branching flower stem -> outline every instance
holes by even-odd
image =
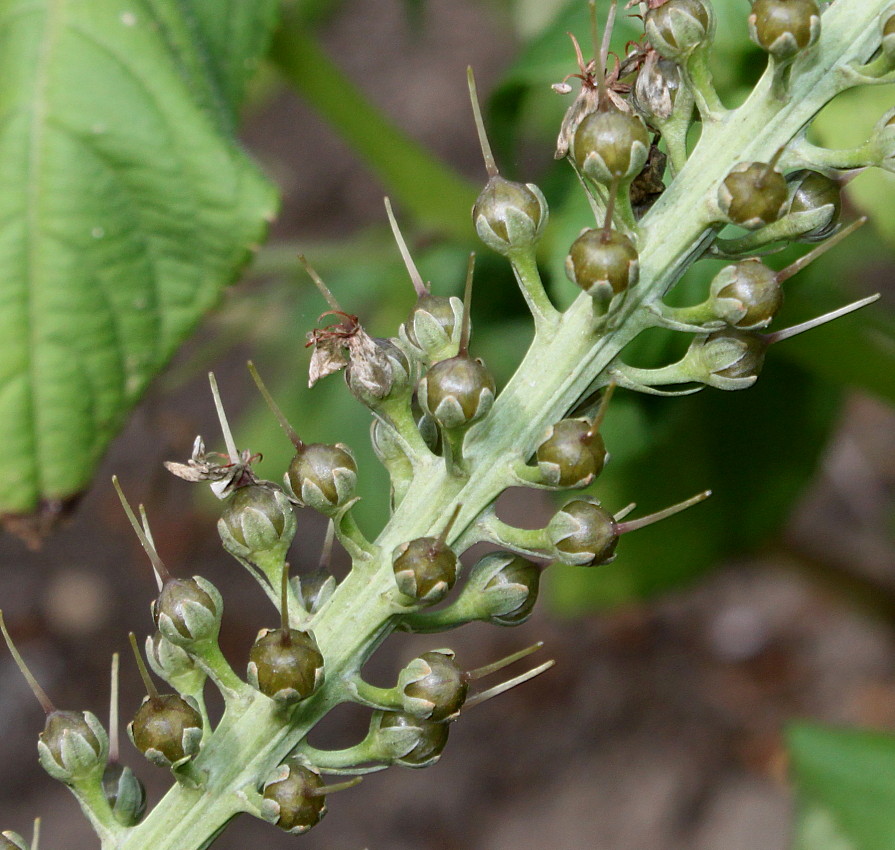
[[[639,224],[640,279],[607,324],[595,326],[591,297],[582,294],[557,320],[542,324],[516,374],[497,397],[490,415],[470,428],[464,443],[465,472],[459,477],[446,468],[443,459],[430,454],[417,460],[411,485],[374,545],[372,560],[350,573],[309,624],[326,660],[326,681],[318,692],[298,706],[291,724],[284,724],[276,704],[266,696],[244,690],[229,702],[223,719],[194,762],[195,773],[208,776],[203,789],[177,784],[139,826],[106,837],[103,850],[203,850],[231,817],[250,807],[247,801],[257,795],[256,778],[274,769],[333,706],[349,697],[348,684],[368,656],[397,625],[403,608],[391,565],[394,549],[410,539],[440,534],[445,518],[460,508],[448,542],[458,539],[514,480],[513,468],[532,454],[545,427],[568,412],[595,387],[609,382],[605,375],[624,347],[652,322],[650,308],[715,238],[719,216],[713,205],[720,184],[737,162],[768,162],[778,148],[788,143],[826,102],[851,84],[842,67],[867,62],[877,43],[876,23],[889,1],[837,0],[824,12],[822,33],[811,61],[792,78],[788,100],[779,100],[772,91],[773,73],[768,70],[744,105],[704,125],[699,143],[667,191]]]

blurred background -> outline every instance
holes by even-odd
[[[878,290],[884,299],[869,310],[775,348],[755,389],[662,400],[617,392],[603,430],[613,461],[591,491],[613,511],[634,500],[644,514],[710,486],[716,495],[701,507],[624,539],[614,564],[594,570],[552,568],[533,619],[514,631],[474,625],[444,636],[395,636],[377,653],[367,672],[383,685],[418,651],[449,645],[469,669],[541,639],[557,666],[540,678],[462,717],[439,764],[419,774],[395,767],[330,800],[330,816],[299,842],[311,849],[592,848],[611,850],[782,850],[790,845],[795,816],[784,731],[796,718],[889,730],[895,723],[895,419],[895,336],[892,246],[895,242],[895,182],[876,172],[850,184],[844,219],[867,211],[872,222],[788,284],[782,327]],[[154,580],[108,481],[117,473],[132,503],[145,502],[161,555],[174,573],[207,575],[225,596],[222,649],[239,671],[258,628],[275,625],[276,614],[246,573],[220,549],[213,500],[163,470],[162,460],[185,460],[196,434],[221,447],[205,373],[214,368],[240,446],[264,453],[259,475],[279,480],[292,448],[262,407],[243,364],[252,357],[296,428],[309,441],[348,442],[360,455],[360,524],[372,535],[384,518],[387,479],[368,450],[368,416],[334,376],[307,392],[305,336],[326,306],[299,271],[295,254],[305,252],[343,304],[375,335],[391,336],[413,302],[412,290],[386,226],[381,195],[394,189],[373,174],[361,146],[347,144],[271,67],[263,68],[248,99],[243,127],[244,144],[283,192],[282,210],[255,262],[152,387],[105,459],[91,490],[36,552],[9,533],[0,538],[0,601],[19,648],[58,706],[107,713],[109,655],[122,652],[122,715],[132,715],[144,693],[127,650],[126,633],[149,631]],[[549,89],[575,67],[566,30],[587,36],[586,7],[578,2],[319,0],[295,7],[304,27],[387,120],[442,160],[474,189],[485,181],[465,86],[465,67],[473,64],[502,174],[539,183],[550,201],[552,221],[542,259],[548,285],[560,304],[576,294],[561,272],[564,249],[591,216],[566,164],[552,162],[555,136],[567,101]],[[460,293],[467,251],[479,250],[472,350],[505,382],[530,338],[526,311],[505,261],[474,245],[467,220],[443,228],[398,207],[398,215],[424,277],[439,294]],[[42,714],[5,652],[0,655],[0,826],[28,834],[33,817],[43,817],[42,850],[94,848],[97,843],[68,792],[39,769],[34,748]],[[717,79],[727,102],[738,103],[765,64],[746,41],[743,4],[715,3],[719,13]],[[895,98],[891,85],[837,100],[816,121],[816,141],[843,146],[860,142]],[[292,847],[295,839],[247,817],[232,826],[215,848]],[[311,737],[317,746],[344,746],[363,736],[365,712],[339,709]],[[303,511],[291,561],[296,573],[316,566],[324,529],[319,517]],[[541,525],[554,507],[549,496],[513,492],[502,501],[503,516],[524,525]],[[640,366],[667,362],[681,347],[669,334],[649,334],[626,358]],[[124,740],[121,752],[158,800],[168,782]],[[697,299],[720,264],[706,260],[681,283],[681,302]],[[639,35],[636,22],[623,22],[613,44]],[[806,250],[802,245],[769,260],[776,269]],[[348,560],[339,552],[334,571],[344,573]]]

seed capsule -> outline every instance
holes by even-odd
[[[308,831],[320,821],[327,812],[323,779],[317,772],[306,766],[290,760],[279,767],[273,778],[265,782],[263,789],[263,813],[280,828],[292,834],[301,834]]]
[[[750,259],[723,268],[712,281],[710,290],[713,310],[718,317],[732,326],[742,329],[755,329],[765,327],[769,324],[783,303],[783,293],[775,272],[756,259]]]
[[[793,58],[816,42],[820,34],[821,20],[820,11],[814,0],[755,0],[748,21],[750,36],[754,42],[776,59],[785,61]]]
[[[383,730],[404,730],[416,732],[416,744],[405,754],[394,759],[394,763],[411,768],[421,768],[430,766],[438,760],[447,742],[450,728],[448,723],[423,719],[401,712],[384,712],[379,722],[379,728]]]
[[[568,503],[553,517],[548,525],[548,534],[555,551],[555,555],[565,563],[593,566],[607,563],[613,559],[619,535],[617,522],[612,515],[595,502],[578,499]]]
[[[287,489],[300,505],[308,506],[325,513],[329,513],[345,504],[353,496],[357,479],[357,466],[349,447],[341,443],[332,445],[317,443],[301,445],[289,466],[285,479]]]
[[[228,499],[218,524],[219,532],[231,549],[241,549],[245,558],[252,560],[288,550],[296,532],[296,523],[291,503],[284,493],[272,484],[257,484],[240,488]]]
[[[166,681],[176,690],[182,693],[193,692],[199,688],[207,676],[196,664],[193,656],[180,646],[171,642],[157,630],[146,639],[145,650],[151,667],[158,676]]]
[[[264,694],[280,703],[291,704],[307,698],[317,690],[322,683],[324,676],[323,657],[312,634],[306,631],[279,628],[275,630],[262,629],[251,649],[247,674],[249,683]]]
[[[622,293],[639,280],[639,257],[635,246],[627,236],[617,231],[604,229],[586,229],[572,245],[565,262],[567,277],[593,298],[596,304],[607,305],[615,295]]]
[[[537,462],[546,482],[554,486],[565,487],[583,487],[590,483],[603,469],[607,456],[603,440],[599,433],[593,432],[590,421],[578,419],[565,419],[549,427],[545,438],[536,451]]]
[[[203,721],[197,705],[189,696],[185,699],[175,694],[163,694],[146,697],[128,727],[129,736],[136,747],[153,763],[162,767],[176,767],[198,753],[203,731]]]
[[[201,642],[216,640],[220,627],[223,605],[222,597],[212,583],[199,576],[188,579],[169,578],[164,584],[161,592],[152,605],[153,618],[160,632],[171,642],[182,647],[189,648]]]
[[[684,60],[696,49],[710,42],[715,29],[715,17],[711,5],[700,0],[669,0],[663,4],[648,10],[644,20],[644,28],[650,44],[662,57],[680,62]]]
[[[103,773],[102,782],[103,793],[112,810],[112,814],[117,822],[126,827],[133,826],[140,822],[145,812],[146,806],[146,796],[145,789],[142,783],[130,768],[117,762],[110,762]]]
[[[402,693],[405,712],[413,716],[438,722],[454,719],[458,714],[468,694],[468,681],[463,672],[454,660],[454,653],[450,650],[443,649],[424,653],[402,670],[398,680],[398,688]]]
[[[490,411],[496,392],[496,386],[493,378],[481,360],[462,355],[434,364],[420,383],[418,392],[420,403],[443,427],[451,430],[465,427],[483,418]]]
[[[579,169],[592,180],[608,186],[616,181],[626,184],[635,178],[645,165],[650,147],[648,133],[642,119],[638,116],[612,108],[591,112],[581,121],[574,135],[571,153]]]
[[[16,833],[9,831],[0,832],[0,850],[29,850],[29,845],[21,836]]]
[[[834,232],[838,224],[842,207],[840,186],[838,182],[818,172],[807,170],[799,170],[786,177],[789,188],[789,200],[786,213],[816,213],[821,216],[813,227],[798,236],[800,241],[811,242],[824,240]]]
[[[393,559],[393,568],[398,589],[404,595],[423,604],[433,604],[443,598],[455,583],[459,567],[459,560],[452,550],[445,544],[442,538],[422,537],[401,545],[395,551]]]
[[[749,229],[755,229],[775,221],[781,216],[788,196],[786,181],[782,174],[774,169],[774,163],[757,163],[739,163],[725,178],[719,191],[719,202],[722,213],[733,223]]]
[[[412,346],[424,354],[430,362],[446,359],[456,354],[463,314],[462,303],[459,298],[438,296],[426,292],[419,297],[399,332]]]
[[[499,551],[487,554],[473,566],[462,591],[462,601],[473,605],[479,614],[478,618],[497,625],[514,626],[525,622],[532,613],[538,595],[541,570],[537,565],[514,553]]]

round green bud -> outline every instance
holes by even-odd
[[[568,503],[557,512],[546,527],[553,549],[551,554],[563,563],[590,566],[603,565],[613,560],[619,535],[617,523],[611,514],[594,501],[579,499]]]
[[[798,237],[799,241],[811,242],[822,241],[834,232],[838,224],[842,208],[840,184],[834,179],[815,171],[804,169],[792,173],[786,178],[789,189],[789,198],[786,214],[812,214],[812,226]]]
[[[135,746],[154,764],[164,767],[178,766],[198,753],[202,737],[203,721],[194,700],[189,697],[183,698],[173,693],[152,697],[146,697],[128,727],[128,733]]]
[[[103,770],[108,758],[108,736],[97,718],[90,712],[65,711],[57,710],[48,714],[44,728],[38,737],[38,752],[41,765],[52,777],[67,784],[90,777]]]
[[[144,786],[130,768],[117,762],[110,762],[103,773],[102,782],[103,793],[111,809],[115,820],[123,826],[128,827],[136,825],[143,817],[146,807],[146,795]]]
[[[540,237],[548,220],[548,209],[546,199],[535,184],[516,183],[496,175],[491,177],[473,206],[472,215],[476,231],[484,243],[497,252],[505,255],[532,247]]]
[[[572,150],[573,157],[580,170],[593,181],[609,186],[617,180],[627,184],[639,174],[646,162],[650,146],[648,132],[642,119],[638,116],[613,109],[599,110],[590,113],[582,120],[574,134]]]
[[[722,183],[718,198],[721,211],[731,222],[745,228],[756,229],[779,219],[782,214],[788,195],[786,180],[771,164],[757,162],[755,163],[741,163],[734,167]]]
[[[459,560],[452,550],[438,539],[433,537],[422,537],[403,544],[396,549],[393,558],[393,568],[398,589],[403,595],[420,603],[427,605],[440,601],[455,584],[459,568]]]
[[[531,614],[537,600],[541,570],[537,565],[512,552],[498,551],[487,554],[472,567],[457,604],[470,609],[474,618],[502,626],[513,626],[525,622]]]
[[[432,295],[427,293],[419,297],[408,317],[398,330],[400,338],[425,356],[428,362],[435,362],[455,356],[458,350],[461,332],[463,315],[463,305],[459,298]]]
[[[393,760],[397,764],[412,768],[421,768],[430,766],[438,760],[447,742],[449,734],[449,723],[424,719],[402,712],[384,712],[379,722],[379,730],[408,730],[416,733],[416,743],[407,753]]]
[[[153,618],[160,632],[171,642],[182,647],[189,648],[198,643],[216,640],[220,627],[223,605],[222,597],[212,583],[199,576],[188,579],[168,579],[159,596],[152,604]]]
[[[348,447],[340,443],[334,445],[314,443],[303,445],[297,452],[290,464],[285,477],[286,488],[299,505],[311,507],[324,513],[330,513],[350,500],[354,493],[357,477],[357,465]]]
[[[265,782],[262,793],[262,814],[281,829],[292,834],[301,834],[308,831],[320,821],[326,813],[325,793],[321,790],[324,786],[321,776],[314,770],[293,760],[289,760],[278,768],[272,777]]]
[[[626,235],[614,230],[587,229],[583,232],[571,246],[565,261],[567,277],[593,298],[596,304],[607,305],[615,295],[625,291],[639,280],[639,256],[633,243]]]
[[[814,0],[755,0],[748,21],[750,38],[764,50],[778,60],[788,61],[815,43],[820,35],[821,19],[819,8]]]
[[[19,835],[11,831],[5,831],[0,834],[0,850],[29,850],[29,844]]]
[[[316,641],[310,632],[293,629],[286,631],[282,629],[270,630],[262,629],[251,648],[247,674],[249,683],[267,696],[282,704],[291,704],[310,697],[324,681],[324,660]]]
[[[218,525],[219,533],[227,546],[245,559],[252,560],[263,555],[285,552],[293,540],[297,526],[291,502],[282,491],[270,484],[254,484],[237,489],[227,500]]]
[[[401,692],[405,712],[413,716],[438,722],[456,718],[467,696],[468,684],[466,676],[454,660],[454,653],[450,650],[442,649],[424,653],[402,670],[398,680],[398,688]]]
[[[769,324],[783,303],[783,293],[775,272],[756,259],[750,259],[724,267],[713,280],[710,288],[713,310],[718,317],[732,326],[743,329],[755,329],[765,327]]]
[[[607,457],[604,443],[599,433],[591,433],[591,425],[587,420],[575,419],[565,419],[549,427],[543,441],[536,450],[537,464],[547,484],[560,487],[585,487],[603,470]]]
[[[493,377],[481,361],[462,354],[434,364],[420,382],[418,389],[419,400],[424,410],[432,415],[444,428],[451,429],[463,428],[484,417],[490,410],[494,400],[496,389]]]
[[[696,49],[710,42],[715,28],[715,17],[711,5],[701,0],[669,0],[661,5],[648,10],[644,20],[644,29],[650,45],[664,58],[680,62],[684,60]]]

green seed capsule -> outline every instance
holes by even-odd
[[[166,581],[159,596],[152,604],[153,617],[160,632],[171,642],[187,649],[200,642],[216,640],[220,627],[223,605],[222,597],[212,583],[199,576],[188,579],[170,579]]]
[[[822,241],[832,234],[839,222],[842,207],[840,183],[818,172],[807,170],[799,170],[786,177],[789,190],[789,199],[787,213],[817,213],[823,215],[813,227],[798,236],[799,241],[809,242]]]
[[[284,493],[271,484],[258,484],[239,488],[228,498],[218,524],[219,532],[226,542],[239,548],[247,559],[252,560],[263,555],[287,550],[295,535],[296,524],[291,503]]]
[[[144,786],[129,767],[120,764],[116,762],[110,762],[105,769],[102,779],[102,786],[104,795],[111,808],[115,820],[123,826],[128,827],[136,825],[143,817],[146,807],[146,795]]]
[[[195,703],[189,696],[185,699],[175,694],[165,694],[152,697],[146,697],[128,727],[129,736],[136,747],[154,764],[164,767],[178,766],[198,753],[203,731],[203,721]]]
[[[250,659],[248,667],[248,679],[250,684],[272,699],[284,704],[291,704],[310,697],[324,681],[324,659],[313,636],[310,632],[293,629],[278,629],[274,630],[262,629],[250,651]]]
[[[575,132],[571,154],[580,170],[593,181],[609,186],[618,180],[623,184],[634,180],[646,162],[650,146],[648,132],[641,117],[613,109],[593,111],[583,119]]]
[[[332,445],[316,443],[302,445],[291,462],[285,478],[286,487],[299,504],[327,513],[342,506],[353,496],[357,478],[357,465],[348,447],[343,444]]]
[[[507,180],[495,174],[489,180],[473,206],[472,215],[476,231],[484,243],[494,250],[504,255],[533,246],[542,234],[548,218],[548,209],[546,200],[535,184],[523,184]]]
[[[788,196],[787,185],[784,177],[770,163],[739,163],[725,178],[719,191],[719,202],[722,213],[733,223],[749,229],[755,229],[778,220],[782,214]]]
[[[55,710],[48,714],[45,726],[38,738],[38,750],[40,763],[52,777],[67,784],[90,777],[104,768],[108,757],[108,737],[98,719],[90,712]]]
[[[462,354],[434,364],[419,384],[418,392],[420,404],[446,429],[456,429],[465,427],[484,417],[490,410],[494,400],[496,388],[493,378],[481,360]]]
[[[455,583],[459,568],[459,560],[452,550],[439,539],[432,537],[422,537],[401,545],[396,549],[393,559],[393,568],[398,589],[404,595],[423,604],[433,604],[443,598]]]
[[[420,718],[401,712],[387,712],[382,715],[379,725],[381,729],[405,729],[415,731],[418,736],[416,745],[408,752],[395,760],[396,764],[412,768],[421,768],[430,766],[438,760],[447,742],[449,734],[449,724]]]
[[[29,845],[19,834],[9,831],[4,831],[0,836],[0,850],[29,850]]]
[[[748,20],[750,36],[755,43],[778,60],[789,60],[815,43],[820,35],[821,18],[819,9],[814,0],[755,0]]]
[[[467,697],[468,685],[466,677],[454,660],[454,653],[449,650],[436,650],[422,654],[401,671],[398,682],[398,688],[402,693],[405,712],[413,716],[438,722],[456,717]]]
[[[709,335],[706,341],[707,346],[722,343],[726,345],[734,344],[740,349],[740,353],[734,362],[714,372],[718,377],[732,379],[744,379],[757,377],[760,373],[764,364],[768,343],[761,335],[733,329],[726,329]]]
[[[587,420],[573,419],[565,419],[549,427],[545,438],[536,451],[537,464],[546,482],[554,486],[565,487],[584,487],[600,474],[605,464],[607,456],[604,443],[599,433],[591,433],[591,425]]]
[[[548,534],[554,549],[552,554],[564,563],[591,566],[606,564],[613,559],[619,536],[618,525],[614,517],[597,503],[580,499],[569,502],[553,517],[548,525]]]
[[[588,229],[583,232],[571,246],[565,262],[567,277],[593,298],[596,304],[603,306],[608,304],[614,296],[625,291],[639,280],[639,257],[635,246],[626,235],[611,229]]]
[[[711,286],[712,306],[716,315],[732,326],[742,329],[755,329],[767,326],[783,304],[783,293],[775,272],[756,259],[750,259],[723,268],[713,280]]]
[[[715,18],[711,5],[699,0],[669,0],[663,4],[648,10],[644,20],[644,29],[650,44],[664,58],[680,62],[686,59],[696,49],[710,42],[715,28]]]
[[[323,780],[317,772],[306,766],[291,760],[280,766],[274,776],[264,784],[262,810],[265,815],[280,828],[292,834],[301,834],[308,831],[320,821],[327,812],[325,794],[320,792],[324,785]]]

